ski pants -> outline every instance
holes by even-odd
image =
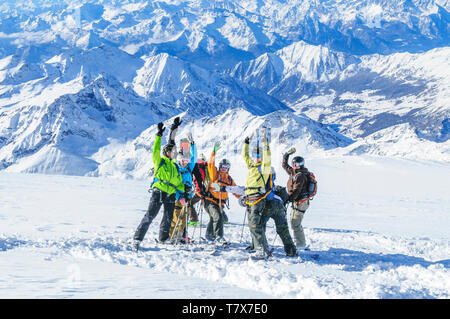
[[[303,228],[302,225],[302,221],[304,217],[304,215],[309,206],[309,200],[299,205],[296,203],[292,203],[291,214],[290,218],[291,226],[293,231],[295,242],[297,247],[305,247],[306,245],[306,241]]]
[[[188,199],[185,206],[182,205],[180,201],[176,200],[174,210],[173,217],[169,233],[169,238],[177,241],[182,238],[187,224],[187,219],[192,208],[192,199]]]
[[[212,240],[223,237],[224,232],[223,213],[222,215],[223,208],[221,209],[218,205],[207,200],[205,200],[205,209],[208,213],[210,217],[209,223],[208,223],[206,231],[206,239]]]
[[[276,200],[269,200],[267,204],[270,212],[270,218],[274,220],[276,229],[276,232],[281,239],[284,247],[285,252],[288,254],[293,253],[296,251],[294,242],[290,234],[289,229],[288,222],[286,216],[286,211],[284,205],[280,201]]]
[[[191,208],[189,217],[191,218],[189,220],[192,222],[197,222],[199,221],[198,214],[194,206],[196,204],[200,201],[201,201],[201,197],[200,197],[196,195],[192,198],[191,204]]]
[[[152,191],[148,209],[136,231],[134,237],[135,240],[143,240],[148,229],[150,225],[154,219],[157,215],[162,205],[163,207],[163,214],[162,219],[160,224],[159,237],[159,241],[166,241],[169,237],[169,233],[172,220],[175,201],[175,194],[169,194],[158,189],[154,188]]]
[[[284,249],[287,254],[291,254],[296,251],[294,243],[291,236],[289,232],[289,227],[287,222],[285,209],[283,205],[280,201],[274,200],[265,200],[265,204],[264,208],[261,213],[261,217],[259,221],[262,225],[261,231],[257,225],[253,227],[253,229],[259,229],[252,236],[252,248],[257,249],[257,247],[264,247],[267,243],[267,239],[265,234],[267,222],[271,218],[274,220],[277,234],[281,239],[283,243]],[[253,215],[252,219],[253,223],[259,222]],[[249,227],[250,225],[250,217],[249,219]],[[251,226],[249,230],[253,230]],[[264,239],[263,237],[261,234],[264,234]],[[259,240],[259,246],[257,245]],[[267,248],[268,251],[268,245]]]
[[[267,200],[265,198],[253,205],[247,205],[248,223],[254,249],[258,251],[263,251],[266,255],[269,253],[268,244],[265,232],[266,224],[270,217],[269,216],[270,214],[266,208],[266,204]]]

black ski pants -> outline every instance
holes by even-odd
[[[172,220],[175,203],[175,194],[169,194],[158,189],[154,188],[152,191],[148,209],[136,231],[134,237],[135,240],[143,240],[148,229],[153,220],[157,215],[162,205],[163,207],[163,214],[162,219],[160,224],[159,237],[159,241],[166,241],[169,237],[169,233]]]
[[[290,234],[285,211],[283,204],[276,200],[270,200],[264,199],[255,205],[248,205],[247,208],[250,231],[252,238],[252,243],[250,247],[253,249],[262,247],[268,253],[268,244],[266,234],[266,227],[269,217],[273,219],[275,223],[277,233],[280,237],[283,243],[286,254],[292,254],[296,252],[296,249],[294,243]]]

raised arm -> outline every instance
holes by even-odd
[[[152,156],[154,165],[157,166],[160,164],[161,158],[160,151],[161,153],[161,143],[162,135],[164,131],[165,130],[164,125],[161,121],[159,124],[158,122],[158,131],[156,135],[154,144],[153,148],[153,152]]]
[[[191,153],[191,157],[189,165],[190,171],[193,172],[195,166],[197,161],[197,149],[194,143],[191,143],[190,152]]]
[[[288,163],[289,155],[287,154],[286,153],[283,157],[282,166],[284,170],[289,174],[287,175],[292,175],[293,173],[292,168]]]
[[[266,134],[263,138],[263,149],[262,168],[261,166],[263,176],[265,181],[267,181],[270,175],[271,171],[271,155],[269,143]]]
[[[179,117],[176,117],[174,120],[173,124],[171,125],[169,137],[169,144],[171,144],[175,145],[175,141],[177,130],[180,125],[182,122]]]
[[[220,147],[220,142],[215,142],[213,150],[207,164],[208,164],[208,172],[210,177],[210,181],[214,181],[216,180],[217,172],[215,164],[215,158],[216,152]]]
[[[282,166],[285,171],[290,175],[292,175],[294,174],[293,169],[288,163],[289,156],[295,152],[296,151],[295,148],[292,148],[286,152],[283,156]]]
[[[252,164],[251,157],[250,159],[249,152],[249,148],[250,138],[248,137],[247,136],[244,142],[242,151],[242,155],[247,166],[247,168],[250,168]]]

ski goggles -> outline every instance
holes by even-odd
[[[224,168],[229,169],[230,168],[230,164],[220,164],[220,167],[218,168]]]
[[[253,153],[252,156],[254,158],[259,158],[257,159],[261,158],[261,154],[257,153]]]

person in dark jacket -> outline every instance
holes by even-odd
[[[303,157],[299,156],[294,157],[292,161],[292,166],[288,165],[289,156],[295,152],[295,148],[291,148],[288,152],[283,155],[283,161],[282,166],[289,176],[287,184],[287,191],[289,195],[289,198],[292,203],[290,218],[291,225],[293,232],[296,245],[298,250],[310,250],[307,246],[303,228],[302,225],[302,221],[305,213],[309,206],[309,199],[304,197],[305,192],[307,192],[308,182],[307,174],[309,171],[304,165],[305,162]]]
[[[195,194],[191,202],[192,205],[190,217],[190,221],[189,225],[196,226],[199,221],[198,214],[195,208],[195,204],[201,201],[206,195],[206,186],[208,182],[207,178],[208,176],[207,165],[206,158],[203,153],[199,155],[197,162],[194,167],[193,172],[195,190]]]

